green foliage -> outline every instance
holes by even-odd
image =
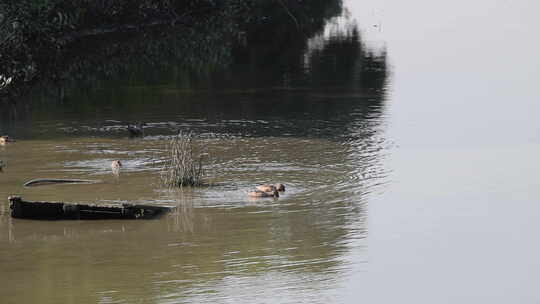
[[[90,81],[94,78],[108,79],[113,75],[119,75],[141,64],[153,66],[156,70],[173,64],[184,71],[200,71],[209,70],[216,66],[227,64],[232,50],[239,57],[250,58],[252,52],[274,64],[276,58],[289,62],[291,56],[298,57],[297,50],[306,50],[306,40],[321,31],[329,18],[339,15],[342,8],[341,0],[313,0],[308,2],[299,0],[275,0],[269,1],[249,0],[16,0],[0,1],[0,76],[10,80],[10,84],[0,86],[0,102],[24,94],[39,82],[57,83],[79,79]],[[250,51],[243,46],[250,44]]]
[[[58,66],[62,64],[68,47],[81,37],[88,36],[92,31],[113,32],[127,25],[132,25],[132,31],[138,31],[140,25],[151,24],[163,24],[180,22],[192,24],[220,18],[227,10],[219,10],[219,6],[211,0],[190,0],[182,1],[160,0],[114,0],[106,1],[84,0],[8,0],[0,2],[0,76],[9,77],[13,79],[12,83],[19,85],[30,84],[39,77],[56,77],[55,73]],[[6,90],[0,89],[0,94],[6,94]],[[53,75],[44,75],[44,73],[53,73]]]

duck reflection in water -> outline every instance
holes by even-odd
[[[279,197],[279,194],[277,190],[275,189],[272,191],[267,191],[269,192],[259,190],[255,190],[250,192],[248,192],[248,196],[252,198],[267,197]]]

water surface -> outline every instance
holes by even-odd
[[[397,303],[539,303],[536,285],[540,278],[539,248],[535,241],[539,226],[537,156],[540,145],[536,81],[539,77],[537,4],[530,1],[455,1],[446,3],[418,0],[407,2],[393,1],[346,1],[344,16],[324,19],[325,29],[292,43],[282,36],[277,44],[259,44],[235,51],[229,65],[202,73],[142,68],[102,78],[91,72],[85,81],[64,84],[65,96],[35,92],[33,107],[12,109],[0,123],[0,130],[18,137],[18,143],[0,149],[0,158],[7,161],[6,173],[0,174],[0,198],[15,193],[29,199],[98,202],[138,202],[179,205],[177,212],[157,221],[76,221],[42,222],[10,219],[6,201],[0,204],[0,292],[5,303],[225,303]],[[170,191],[159,185],[159,172],[167,140],[180,130],[196,133],[196,143],[207,153],[208,187]],[[100,184],[23,188],[23,181],[40,176],[100,179]],[[258,183],[283,181],[288,189],[279,199],[248,200],[245,193]],[[145,138],[128,139],[126,125],[140,120],[147,123]],[[126,164],[118,179],[110,173],[109,163],[116,158]]]
[[[263,47],[252,47],[249,61],[243,57],[208,74],[195,76],[169,71],[160,75],[143,64],[137,73],[70,83],[57,89],[63,94],[48,94],[54,89],[31,92],[32,105],[24,109],[14,108],[0,123],[1,130],[17,138],[18,142],[0,148],[0,158],[8,164],[0,178],[0,197],[17,194],[28,200],[110,203],[131,202],[178,206],[175,212],[159,220],[143,221],[36,221],[11,219],[5,198],[0,204],[0,290],[4,303],[218,303],[222,302],[321,303],[350,301],[348,294],[342,294],[352,274],[365,271],[367,263],[368,198],[384,187],[389,171],[383,163],[393,143],[386,139],[386,92],[388,80],[385,49],[364,46],[355,22],[330,19],[326,30],[291,46],[276,65],[261,57],[267,50]],[[159,175],[164,160],[167,141],[179,131],[194,133],[197,149],[203,152],[206,175],[204,187],[169,190],[161,185]],[[282,182],[287,186],[286,192],[276,199],[249,199],[246,193],[260,183]],[[24,181],[37,177],[95,179],[99,183],[80,185],[59,185],[25,188]],[[139,121],[146,122],[144,138],[128,138],[127,125]],[[110,162],[119,159],[123,164],[120,176],[111,175]]]
[[[366,40],[382,41],[388,49],[388,60],[393,70],[388,110],[389,124],[386,136],[397,144],[386,163],[392,170],[392,184],[381,196],[369,201],[369,259],[367,272],[357,274],[350,281],[351,294],[360,285],[368,293],[357,296],[376,303],[409,302],[420,303],[537,303],[540,299],[536,286],[540,274],[537,256],[540,249],[534,241],[538,230],[538,163],[536,156],[539,145],[537,112],[539,96],[536,86],[540,63],[536,54],[540,47],[537,39],[538,21],[534,14],[539,5],[530,1],[474,1],[433,2],[420,0],[409,2],[390,1],[355,4],[352,10],[366,31]]]

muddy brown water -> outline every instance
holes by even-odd
[[[0,177],[0,303],[454,303],[539,303],[540,268],[538,238],[540,211],[538,207],[540,162],[539,110],[538,3],[530,1],[349,1],[345,15],[357,22],[360,36],[353,39],[334,39],[344,18],[330,21],[323,36],[308,40],[306,46],[291,44],[284,57],[256,60],[259,49],[250,49],[249,58],[258,64],[229,68],[223,74],[188,78],[177,69],[169,74],[141,69],[148,79],[139,79],[137,74],[98,81],[66,89],[66,100],[54,100],[51,93],[33,96],[33,106],[5,115],[0,108],[0,131],[18,139],[17,143],[0,148],[0,158],[8,164]],[[6,199],[9,194],[21,194],[25,199],[88,202],[132,202],[178,206],[177,212],[153,221],[34,221],[10,219]],[[179,130],[193,132],[205,154],[208,186],[170,191],[159,185],[159,172],[167,140]],[[288,189],[279,199],[249,200],[245,194],[256,184],[282,181]],[[24,181],[40,177],[95,179],[103,182],[89,185],[61,185],[23,188]],[[126,131],[127,123],[147,122],[144,138],[130,139]],[[124,165],[118,179],[110,171],[110,162],[118,158]]]
[[[347,15],[357,21],[362,45],[331,39],[345,18],[329,22],[324,36],[311,39],[299,57],[263,59],[273,67],[257,65],[238,70],[234,68],[202,85],[159,79],[151,81],[116,80],[95,90],[69,91],[66,102],[40,102],[13,122],[0,121],[0,130],[20,140],[15,144],[0,148],[0,158],[8,163],[0,178],[0,303],[495,303],[538,303],[540,274],[538,235],[540,229],[539,188],[539,80],[538,3],[530,1],[346,1]],[[137,202],[180,206],[176,212],[156,221],[74,221],[48,222],[13,220],[8,215],[6,196],[15,193],[28,199],[100,202]],[[166,141],[178,130],[192,131],[207,154],[208,186],[172,192],[159,186],[159,171]],[[279,199],[250,200],[245,195],[255,184],[282,181],[288,189]],[[37,177],[100,179],[103,183],[23,188],[22,182]],[[147,134],[143,139],[128,139],[125,129],[128,122],[145,121]],[[111,174],[109,164],[115,158],[126,164],[118,180]],[[385,59],[378,62],[371,60],[381,53]]]
[[[382,163],[389,144],[384,138],[383,103],[362,89],[300,90],[264,89],[262,93],[228,92],[199,92],[196,97],[170,87],[150,87],[153,93],[149,100],[160,103],[159,107],[147,106],[138,114],[121,112],[121,106],[109,108],[95,107],[95,115],[37,107],[27,118],[7,123],[5,130],[17,137],[17,142],[0,147],[0,157],[8,164],[0,177],[0,289],[3,303],[138,303],[221,302],[227,299],[248,303],[258,300],[326,302],[336,298],[335,287],[344,284],[348,272],[362,268],[366,261],[365,240],[367,233],[367,197],[384,183],[387,172]],[[140,221],[35,221],[10,218],[7,197],[14,194],[20,195],[27,200],[104,203],[127,202],[178,206],[176,211],[158,220]],[[168,140],[179,130],[193,132],[197,149],[204,152],[205,187],[168,190],[160,184],[160,174]],[[279,198],[251,199],[245,194],[259,184],[282,182],[288,188]],[[94,184],[66,184],[23,187],[24,182],[36,178],[69,178],[99,180]],[[144,138],[129,138],[126,127],[135,118],[146,122]],[[140,95],[140,87],[110,88],[124,99]],[[112,175],[110,162],[119,159],[123,165],[119,176]],[[279,110],[260,110],[269,105]],[[85,96],[91,100],[101,94]],[[274,297],[278,289],[282,297]]]
[[[2,157],[8,165],[0,178],[0,198],[16,193],[28,200],[85,202],[134,202],[179,206],[177,211],[159,220],[143,221],[35,221],[10,219],[6,199],[1,202],[0,229],[0,259],[2,263],[2,286],[3,299],[24,303],[99,302],[119,299],[128,303],[147,300],[153,302],[204,297],[221,297],[221,293],[231,293],[229,284],[243,291],[248,302],[252,295],[246,291],[258,285],[285,289],[293,283],[295,287],[287,292],[298,293],[340,282],[334,275],[347,267],[342,255],[351,250],[351,239],[364,238],[366,233],[364,196],[370,189],[370,176],[378,173],[361,170],[370,163],[376,165],[377,151],[355,156],[354,143],[330,139],[294,137],[211,137],[199,139],[212,163],[208,164],[207,186],[170,191],[160,185],[159,173],[167,139],[155,136],[131,139],[126,136],[114,138],[93,136],[45,140],[21,139],[15,143],[1,148]],[[280,181],[287,186],[286,192],[276,199],[249,199],[245,193],[260,183]],[[23,187],[24,181],[39,177],[96,179],[101,183],[74,185],[67,184]],[[119,177],[111,174],[110,161],[118,158],[124,163]]]

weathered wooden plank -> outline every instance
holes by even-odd
[[[154,206],[135,204],[108,205],[88,204],[84,204],[57,202],[39,202],[24,201],[20,196],[10,196],[8,199],[10,204],[11,214],[12,218],[21,218],[46,220],[91,219],[149,219],[159,217],[172,210],[175,207],[163,206]]]

